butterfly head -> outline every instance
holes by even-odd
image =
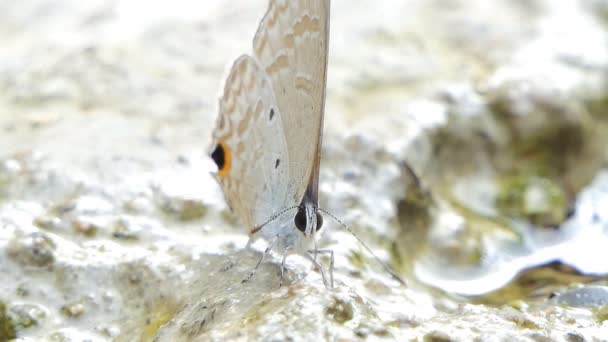
[[[305,201],[300,207],[299,205],[298,211],[294,218],[294,223],[297,229],[303,233],[306,237],[310,237],[317,233],[322,228],[323,222],[323,218],[321,214],[318,210],[317,206],[310,202]]]

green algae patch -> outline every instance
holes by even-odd
[[[568,210],[566,195],[562,188],[555,182],[548,178],[533,176],[518,175],[503,177],[500,182],[500,189],[497,200],[496,206],[503,215],[507,217],[515,217],[524,218],[529,222],[535,225],[544,226],[556,226],[565,220]]]
[[[46,313],[40,306],[31,304],[19,304],[17,305],[13,305],[9,310],[9,314],[12,318],[12,321],[15,327],[19,330],[37,326],[40,325],[40,321],[46,317]]]
[[[246,328],[250,326],[255,326],[259,322],[263,320],[269,312],[276,310],[276,306],[272,302],[272,298],[265,298],[260,301],[256,307],[252,308],[246,312],[241,321],[241,326],[237,325],[236,328]]]
[[[603,96],[599,96],[586,102],[586,106],[588,110],[594,118],[608,122],[608,93]],[[606,17],[608,20],[608,12]]]
[[[156,335],[158,331],[161,327],[172,319],[175,315],[177,308],[173,303],[161,303],[152,308],[146,318],[145,322],[145,326],[141,335],[141,341],[148,341],[153,339]]]
[[[356,251],[352,251],[348,256],[348,259],[352,266],[359,270],[360,270],[364,269],[366,264],[365,259],[361,253]]]
[[[588,115],[595,110],[584,111],[578,104],[566,102],[560,105],[541,102],[534,102],[530,112],[522,116],[513,106],[508,95],[498,93],[496,97],[490,101],[489,106],[494,118],[507,136],[506,142],[499,152],[491,155],[493,163],[501,175],[522,175],[535,176],[550,179],[564,190],[567,200],[571,200],[580,189],[588,184],[603,163],[597,156],[603,154],[605,135],[598,126],[599,120],[594,120],[594,115]],[[598,105],[595,101],[593,106],[601,106],[601,100]]]
[[[0,342],[7,341],[16,338],[16,329],[13,321],[7,312],[6,305],[0,301]]]
[[[608,321],[608,305],[604,305],[600,307],[593,310],[592,311],[595,317],[599,322],[603,322]]]
[[[560,123],[562,124],[550,125],[527,137],[518,137],[516,133],[513,133],[514,144],[512,152],[512,157],[514,169],[527,173],[542,175],[559,179],[578,166],[575,161],[579,155],[580,156],[587,146],[588,133],[581,124],[571,123]]]

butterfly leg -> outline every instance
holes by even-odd
[[[246,250],[250,250],[253,243],[255,242],[256,238],[254,238],[254,235],[250,235],[245,247]]]
[[[326,249],[317,249],[313,250],[309,250],[308,255],[313,264],[319,269],[323,279],[324,284],[326,287],[333,288],[334,286],[334,277],[333,273],[334,269],[334,254],[332,250]],[[330,266],[329,270],[330,274],[330,286],[328,286],[325,270],[321,263],[316,259],[316,254],[330,254]]]
[[[328,286],[326,278],[325,271],[322,265],[316,259],[312,251],[308,251],[308,253],[307,255],[312,262],[316,268],[318,268],[322,276],[323,282],[326,287]]]
[[[290,250],[286,249],[285,250],[282,257],[281,268],[281,274],[279,287],[282,287],[283,282],[284,278],[284,273],[286,269],[285,263],[286,265],[286,260],[288,253],[288,251]]]
[[[329,254],[330,258],[329,272],[330,276],[330,288],[334,288],[334,254],[333,250],[327,249],[317,249],[313,250],[309,250],[308,252],[309,254],[316,266],[320,268],[324,283],[327,288],[327,284],[323,268],[321,267],[319,262],[316,259],[316,255],[319,254]]]
[[[248,277],[242,280],[242,283],[248,282],[253,276],[256,272],[261,264],[265,256],[271,251],[274,244],[277,240],[279,237],[279,235],[276,235],[270,242],[254,268],[248,276]]]

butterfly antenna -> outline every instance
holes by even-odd
[[[384,262],[368,247],[358,235],[353,232],[350,228],[334,215],[326,210],[321,208],[316,208],[319,210],[333,218],[337,222],[345,229],[355,237],[359,242],[374,258],[394,279],[404,286],[407,286],[407,283],[399,276]]]
[[[261,230],[264,226],[281,216],[288,211],[297,208],[301,208],[298,205],[286,208],[279,212],[273,215],[266,221],[260,225],[257,226],[252,229],[251,234],[254,234]]]

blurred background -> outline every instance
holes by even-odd
[[[269,258],[249,284],[240,283],[260,257],[258,253],[243,251],[247,231],[229,211],[210,173],[214,166],[207,156],[222,81],[235,57],[251,51],[251,41],[268,1],[29,0],[0,2],[0,292],[0,339],[79,341],[134,340],[293,339],[556,340],[605,340],[608,311],[608,110],[608,0],[532,0],[332,1],[329,68],[320,191],[321,205],[345,222],[388,264],[409,282],[406,288],[395,282],[349,233],[326,217],[321,246],[335,250],[337,288],[329,291],[307,261],[295,256],[288,258],[288,286],[278,287],[280,258]]]

